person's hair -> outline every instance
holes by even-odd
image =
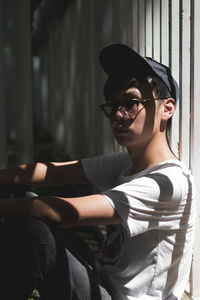
[[[108,101],[110,97],[111,97],[119,91],[123,91],[128,89],[134,87],[138,88],[143,86],[146,84],[148,84],[154,93],[156,97],[156,98],[160,98],[159,102],[161,102],[165,99],[172,97],[168,88],[164,82],[158,76],[154,75],[150,76],[149,76],[144,80],[139,80],[134,77],[125,80],[113,79],[109,78],[105,83],[104,88],[104,95],[106,102]],[[169,140],[169,137],[171,129],[171,118],[170,118],[167,123],[167,140]]]
[[[135,88],[141,87],[146,83],[148,83],[153,91],[154,91],[156,97],[162,99],[166,99],[171,97],[170,91],[166,85],[159,77],[155,75],[152,76],[147,76],[146,80],[140,81],[134,77],[130,78],[131,79],[121,80],[115,79],[113,80],[109,78],[105,83],[104,88],[104,95],[106,102],[111,97],[118,91],[122,91],[133,87],[137,87]]]

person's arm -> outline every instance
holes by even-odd
[[[25,216],[32,216],[40,219],[46,222],[52,223],[60,227],[85,226],[92,225],[115,224],[120,223],[121,219],[112,206],[103,195],[97,194],[95,195],[72,198],[50,197],[26,198],[0,199],[0,214],[4,215]]]
[[[19,165],[18,167],[2,170],[0,170],[0,185],[1,187],[30,186],[46,186],[70,184],[90,184],[86,177],[82,167],[81,161],[70,161],[68,162],[64,162],[36,163],[25,165]]]

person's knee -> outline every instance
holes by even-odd
[[[55,246],[55,241],[53,232],[49,225],[39,219],[33,217],[9,216],[1,216],[0,224],[2,232],[6,232],[5,236],[6,236],[10,239],[16,239],[23,244],[25,242],[26,245],[35,243],[50,244],[51,247]],[[38,195],[32,191],[28,189],[22,188],[8,188],[3,190],[0,194],[0,198],[3,196],[7,195],[8,198],[13,197],[37,197]]]
[[[48,236],[52,236],[52,233],[50,227],[44,222],[39,219],[33,217],[21,216],[6,216],[5,218],[4,216],[3,226],[7,232],[16,235],[16,233],[19,239],[21,237],[20,236],[31,239],[34,238],[40,239],[45,238]]]
[[[57,254],[57,247],[56,242],[55,235],[49,225],[38,219],[30,217],[6,217],[2,226],[1,224],[1,238],[4,249],[5,247],[5,252],[7,251],[9,252],[14,247],[15,250],[12,255],[14,256],[21,257],[27,260],[31,260],[40,259],[46,261],[54,261]]]
[[[14,217],[16,218],[11,218],[10,221],[15,228],[14,230],[15,230],[27,241],[34,241],[38,243],[54,245],[55,241],[53,230],[50,225],[37,218],[31,217]]]

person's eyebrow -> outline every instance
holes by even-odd
[[[140,100],[140,98],[138,94],[139,93],[131,92],[127,92],[129,93],[123,92],[117,95],[113,95],[110,97],[108,98],[112,100],[117,100],[121,98],[122,97],[129,98],[127,99],[133,98],[139,100]]]
[[[122,96],[127,97],[125,98],[132,99],[141,100],[138,94],[139,93],[132,92],[128,92],[130,93],[123,93]]]
[[[127,93],[126,91],[122,91],[119,93],[111,95],[108,99],[108,103],[109,102],[119,101],[122,97],[126,100],[131,100],[131,99],[135,100],[133,99],[140,101],[141,99],[139,95],[140,94],[136,92],[138,91],[131,91]]]

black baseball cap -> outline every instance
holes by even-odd
[[[131,77],[135,77],[139,80],[145,80],[146,76],[156,75],[164,82],[168,89],[172,97],[177,101],[179,96],[179,89],[177,83],[171,74],[171,70],[166,66],[160,63],[149,57],[143,57],[126,45],[122,44],[111,44],[106,46],[100,51],[99,58],[101,64],[104,70],[111,79],[118,80],[123,80],[127,79]]]

